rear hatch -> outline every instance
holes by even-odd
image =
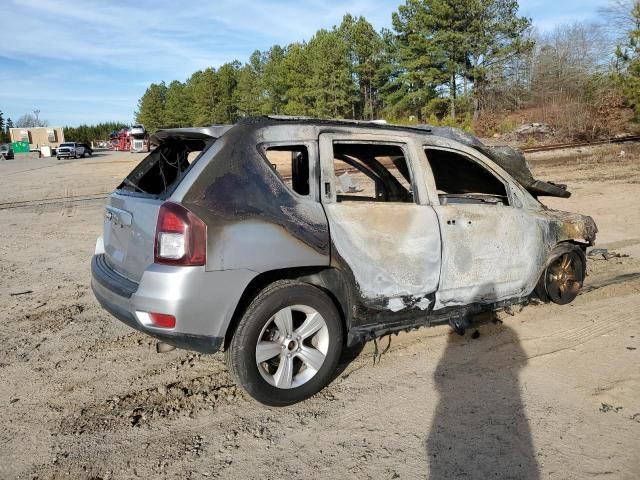
[[[153,136],[152,141],[158,145],[123,181],[109,198],[105,212],[103,238],[106,261],[113,270],[135,282],[139,282],[144,272],[154,260],[155,230],[160,207],[180,183],[190,168],[225,130],[216,130],[217,126],[204,129],[179,129],[162,131]]]

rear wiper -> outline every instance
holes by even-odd
[[[132,187],[142,193],[147,194],[149,194],[148,193],[137,185],[127,178],[125,178],[123,182],[124,183]]]
[[[494,204],[503,203],[503,199],[496,197],[479,197],[479,198],[484,204],[485,203]],[[473,198],[478,198],[477,196]]]

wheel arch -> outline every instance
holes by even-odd
[[[342,322],[344,335],[343,342],[346,342],[348,331],[351,325],[351,306],[353,302],[353,295],[345,274],[340,270],[333,267],[296,267],[294,268],[279,269],[262,272],[251,280],[244,290],[237,304],[225,333],[223,345],[226,350],[246,309],[259,292],[272,283],[281,280],[294,280],[309,284],[323,291],[333,302]]]
[[[551,251],[548,259],[545,265],[545,270],[552,259],[552,252],[556,251],[556,249],[569,248],[572,246],[578,247],[582,254],[584,273],[586,277],[586,250],[591,244],[585,241],[574,239],[566,239],[568,240],[559,241],[554,247]]]

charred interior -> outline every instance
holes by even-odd
[[[172,189],[173,186],[177,185],[191,164],[197,160],[197,156],[211,144],[213,140],[208,141],[201,139],[167,138],[140,163],[119,186],[118,190],[154,195],[160,195]]]
[[[351,143],[345,143],[335,142],[333,146],[334,164],[334,172],[336,176],[338,189],[337,202],[352,201],[368,201],[413,203],[414,199],[410,173],[403,150],[400,146],[387,144]]]
[[[508,199],[504,183],[480,165],[460,154],[445,150],[427,148],[425,150],[433,175],[441,205],[456,203],[493,203],[508,204]]]
[[[279,145],[265,148],[265,155],[271,166],[281,178],[293,191],[302,196],[308,196],[310,192],[309,175],[310,177],[308,148],[304,145]],[[278,164],[282,166],[278,170]]]

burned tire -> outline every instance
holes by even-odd
[[[255,297],[244,313],[226,351],[226,362],[230,371],[240,385],[254,398],[262,403],[273,406],[285,406],[304,400],[321,390],[331,379],[339,360],[343,344],[343,327],[337,309],[330,298],[318,288],[299,282],[286,280],[275,282],[264,289]]]
[[[558,304],[567,304],[575,299],[583,285],[584,279],[586,275],[586,258],[583,250],[573,244],[566,243],[556,246],[552,252],[546,266],[536,287],[536,294],[543,302],[552,302]]]

